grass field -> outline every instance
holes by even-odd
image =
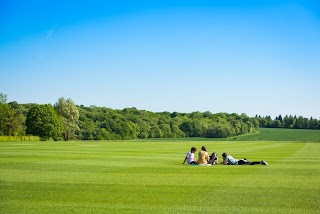
[[[200,141],[168,142],[126,142],[12,142],[0,143],[0,213],[158,213],[193,213],[206,212],[231,213],[319,213],[320,207],[320,156],[320,143],[278,142],[205,142]],[[230,166],[216,165],[208,167],[181,165],[185,154],[193,145],[199,149],[202,145],[206,145],[209,151],[218,152],[220,158],[222,152],[228,152],[236,158],[246,158],[253,161],[263,159],[269,162],[269,166],[256,165],[252,166]]]
[[[320,142],[320,130],[302,129],[295,129],[273,128],[260,128],[258,132],[254,134],[244,135],[236,137],[230,138],[230,140],[243,141],[316,141]]]

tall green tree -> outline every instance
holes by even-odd
[[[36,105],[31,108],[28,113],[26,120],[26,124],[27,128],[26,133],[38,136],[43,140],[48,140],[51,138],[55,140],[59,140],[61,139],[61,135],[63,128],[61,119],[56,112],[52,105],[46,104],[44,105]]]
[[[158,125],[153,125],[150,130],[149,137],[150,138],[162,138],[163,136],[163,134],[161,130]]]
[[[0,92],[0,135],[5,135],[9,136],[14,135],[22,135],[24,134],[23,123],[23,118],[22,114],[13,107],[10,105],[6,103],[7,99],[7,95]]]
[[[310,118],[309,127],[311,129],[318,129],[319,127],[319,123],[317,119],[313,119],[312,117]]]
[[[161,130],[163,134],[162,137],[165,138],[171,138],[172,134],[171,132],[171,128],[169,124],[163,124],[159,125],[159,127]]]
[[[304,127],[304,120],[302,116],[299,116],[296,120],[296,122],[294,126],[294,128],[299,129],[305,128]]]
[[[97,127],[95,123],[91,120],[86,118],[85,120],[80,122],[80,126],[81,128],[79,134],[79,138],[82,140],[93,140],[95,135],[96,135],[96,131]]]
[[[204,131],[203,130],[202,125],[199,119],[192,119],[194,120],[189,119],[189,120],[182,123],[179,128],[187,135],[185,136],[192,137],[198,137],[202,136]]]
[[[296,122],[296,118],[290,115],[291,116],[287,116],[287,114],[283,120],[284,122],[284,127],[287,128],[294,128]]]
[[[177,124],[173,123],[172,125],[171,123],[171,137],[176,138],[185,137],[185,133],[181,130]]]
[[[274,128],[278,128],[282,126],[280,125],[282,125],[280,120],[279,119],[275,119],[272,124],[271,127]]]
[[[21,135],[23,132],[22,128],[22,124],[23,122],[20,114],[13,108],[10,105],[6,104],[0,103],[0,135],[5,135],[9,136],[16,135]]]
[[[2,93],[1,91],[0,94],[0,104],[5,104],[7,100],[7,95]]]
[[[78,122],[79,120],[79,111],[76,105],[75,104],[70,98],[66,100],[62,97],[63,98],[59,98],[58,103],[57,101],[54,107],[57,112],[61,117],[63,122],[63,137],[66,142],[70,139],[75,138],[75,132],[79,130]]]
[[[141,138],[147,138],[149,134],[150,128],[150,126],[146,121],[142,120],[137,124],[138,136],[136,137]]]

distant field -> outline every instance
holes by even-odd
[[[320,188],[319,184],[320,176],[320,143],[278,142],[218,142],[196,141],[160,142],[142,142],[129,141],[123,142],[0,142],[0,213],[158,213],[198,213],[202,212],[237,213],[318,213],[320,208]],[[245,157],[250,160],[259,160],[263,159],[269,162],[269,166],[256,165],[252,166],[226,166],[218,165],[206,167],[182,165],[185,153],[193,146],[199,148],[205,144],[210,152],[216,151],[221,158],[221,152],[227,152],[238,158]]]
[[[230,138],[230,140],[245,141],[316,141],[320,142],[320,130],[300,129],[295,129],[273,128],[261,128],[258,133],[247,135],[237,136],[239,137]]]

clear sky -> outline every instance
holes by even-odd
[[[256,114],[276,116],[289,114],[320,118],[320,1],[312,0],[157,0],[74,1],[70,0],[41,1],[37,0],[0,0],[0,92],[8,94],[8,101],[16,101],[22,103],[54,104],[60,97],[71,98],[76,104],[88,106],[93,105],[119,109],[130,107],[152,111],[186,112],[201,111],[236,113],[245,113],[252,117]]]

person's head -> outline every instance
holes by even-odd
[[[211,157],[215,157],[216,155],[216,153],[214,151],[211,155]]]
[[[223,153],[222,156],[222,157],[226,157],[227,155],[227,153]]]
[[[201,148],[203,151],[207,151],[205,146],[201,146],[203,147]]]
[[[192,147],[191,150],[192,153],[196,152],[196,148],[194,147]]]

